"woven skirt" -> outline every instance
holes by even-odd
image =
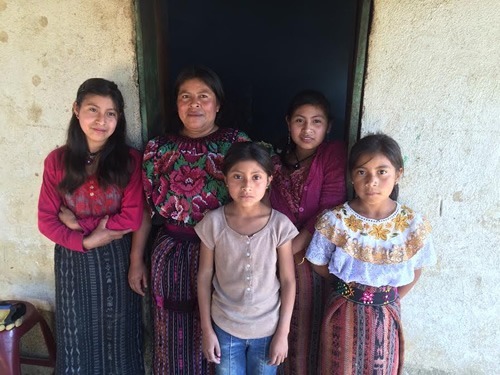
[[[202,351],[202,334],[197,299],[197,278],[199,259],[199,239],[195,236],[189,236],[173,238],[161,230],[153,246],[153,251],[151,259],[151,277],[153,306],[154,334],[153,367],[154,374],[190,375],[213,374],[214,370],[213,364],[209,364],[204,357]]]
[[[400,304],[398,299],[391,303],[378,306],[353,302],[334,292],[333,291],[327,302],[322,325],[320,352],[320,373],[326,375],[338,374],[375,375],[393,375],[401,373],[403,362],[403,337],[400,318]],[[376,287],[369,292],[376,292]]]
[[[56,339],[57,347],[56,374],[121,374],[144,374],[141,308],[141,297],[130,289],[128,282],[128,276],[131,236],[128,235],[107,245],[84,253],[73,251],[57,245],[55,250],[56,308]]]
[[[306,261],[301,264],[295,266],[296,286],[296,294],[292,316],[289,337],[289,344],[288,357],[278,371],[279,374],[294,375],[315,374],[318,367],[318,363],[321,323],[323,318],[326,284],[323,277],[314,272],[309,262]]]

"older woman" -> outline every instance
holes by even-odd
[[[270,196],[272,207],[288,216],[300,231],[299,235],[291,242],[296,261],[296,296],[289,337],[289,350],[288,357],[281,369],[285,374],[316,374],[319,348],[319,334],[323,313],[324,300],[323,296],[324,286],[322,278],[313,271],[310,264],[304,260],[305,250],[311,239],[317,215],[325,209],[344,202],[346,197],[345,178],[346,153],[343,144],[339,142],[324,142],[331,125],[329,103],[322,93],[310,89],[299,93],[292,99],[286,117],[289,134],[289,143],[279,159],[275,157],[276,165]]]
[[[154,338],[153,369],[155,374],[209,374],[214,370],[203,358],[201,347],[201,333],[197,302],[196,280],[197,276],[200,242],[193,228],[202,218],[206,211],[217,208],[227,202],[228,196],[221,170],[222,159],[232,143],[250,140],[246,134],[237,130],[219,127],[216,122],[217,115],[221,107],[224,94],[219,77],[210,69],[203,67],[190,67],[183,70],[178,77],[175,86],[178,117],[183,125],[177,133],[155,138],[148,142],[144,153],[143,174],[145,193],[154,213],[162,217],[164,222],[153,244],[151,271],[152,294],[153,298]]]

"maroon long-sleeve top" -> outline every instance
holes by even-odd
[[[128,154],[132,161],[132,171],[129,182],[125,188],[120,188],[114,185],[110,185],[105,188],[99,186],[95,175],[89,176],[87,180],[71,194],[62,194],[58,189],[58,185],[65,174],[63,160],[64,146],[51,152],[46,158],[44,164],[43,182],[41,187],[38,205],[38,226],[41,233],[55,243],[72,250],[83,252],[83,238],[96,229],[103,216],[110,215],[105,228],[112,230],[136,230],[141,226],[143,206],[143,194],[141,169],[142,155],[137,151],[131,148]],[[59,220],[58,216],[61,206],[65,206],[75,214],[82,231],[71,230]]]

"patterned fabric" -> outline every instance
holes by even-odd
[[[391,304],[379,306],[360,304],[348,300],[336,293],[332,293],[327,303],[327,307],[323,321],[321,339],[319,373],[323,375],[343,375],[347,374],[366,375],[392,375],[401,374],[403,365],[404,343],[400,319],[400,309],[399,298]],[[384,291],[373,288],[369,291],[375,293]]]
[[[270,198],[272,206],[289,217],[299,230],[306,229],[312,234],[317,217],[324,209],[332,207],[346,200],[345,177],[346,151],[343,144],[339,142],[324,142],[318,149],[309,167],[304,167],[292,171],[281,164],[279,157],[272,158],[276,163]],[[288,358],[278,371],[282,374],[293,375],[314,374],[318,367],[319,343],[320,331],[327,288],[322,277],[313,271],[311,266],[307,261],[295,266],[296,286],[296,295],[290,329]]]
[[[199,255],[199,241],[192,227],[202,219],[205,212],[219,207],[228,201],[228,193],[224,184],[221,168],[224,155],[233,142],[249,141],[248,135],[236,130],[220,128],[215,132],[205,137],[195,139],[176,135],[158,137],[148,142],[144,153],[143,168],[143,180],[146,196],[152,208],[163,219],[164,224],[153,245],[151,271],[152,294],[155,302],[153,307],[154,329],[153,370],[155,374],[187,374],[192,375],[213,373],[213,365],[209,365],[203,357],[201,349],[201,331],[197,301],[196,279]]]
[[[379,287],[384,286],[392,286],[396,287],[409,284],[414,280],[414,270],[436,263],[436,257],[430,234],[430,225],[426,219],[406,206],[401,206],[398,202],[394,212],[385,219],[375,220],[363,217],[354,211],[348,202],[324,213],[318,220],[315,233],[307,251],[307,259],[311,262],[318,265],[329,265],[329,272],[348,283],[353,281],[361,284]]]
[[[56,329],[57,341],[56,374],[128,374],[135,375],[144,373],[142,346],[141,298],[128,287],[129,255],[131,240],[129,235],[103,246],[84,253],[72,251],[56,244],[55,251],[56,297]]]
[[[38,203],[38,225],[41,233],[54,242],[64,247],[77,251],[85,251],[82,244],[84,235],[91,233],[98,226],[99,222],[105,215],[110,215],[105,227],[112,230],[121,230],[130,229],[136,231],[140,226],[142,221],[143,207],[143,195],[141,172],[141,154],[132,148],[128,149],[132,169],[129,182],[125,188],[121,189],[115,186],[110,186],[106,188],[100,187],[96,180],[95,176],[88,177],[86,181],[71,194],[61,195],[58,186],[65,174],[64,159],[65,147],[60,147],[49,154],[46,158],[44,164],[43,180]],[[59,220],[58,216],[61,205],[68,207],[75,215],[83,231],[77,231],[69,229]]]
[[[219,207],[220,203],[228,200],[228,193],[223,181],[224,177],[221,170],[223,158],[230,146],[235,142],[250,141],[245,133],[236,130],[220,128],[215,132],[205,137],[195,139],[174,135],[158,137],[152,140],[147,144],[144,154],[143,168],[144,172],[143,177],[145,193],[152,206],[170,223],[183,226],[193,226],[202,219],[206,211]]]

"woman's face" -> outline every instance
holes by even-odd
[[[287,119],[288,126],[291,138],[297,147],[296,150],[298,154],[303,153],[309,154],[315,151],[318,146],[323,142],[329,129],[329,124],[327,116],[319,106],[306,104],[297,108],[293,113],[291,117]]]
[[[75,102],[73,106],[74,113],[78,119],[82,130],[85,134],[88,146],[90,152],[95,152],[99,151],[114,132],[116,128],[119,114],[111,97],[91,94],[85,96],[80,105]]]
[[[209,134],[215,130],[215,119],[220,107],[215,93],[202,81],[198,79],[190,79],[180,85],[177,97],[177,108],[179,117],[182,122],[184,127],[182,131],[183,135],[193,138],[201,137]]]

